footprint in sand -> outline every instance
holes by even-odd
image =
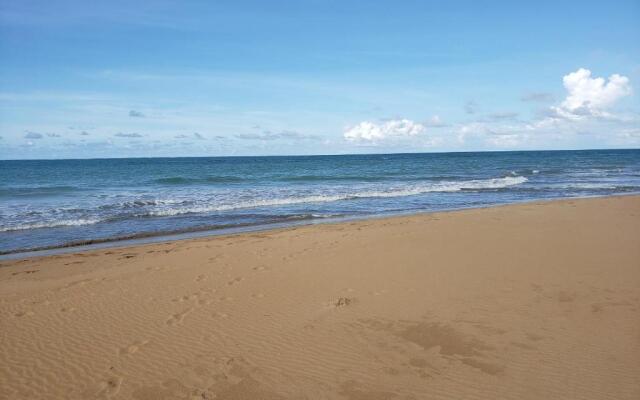
[[[172,315],[166,320],[166,324],[170,326],[181,324],[183,321],[185,316],[192,312],[194,310],[191,308],[189,308],[183,311]]]
[[[185,295],[183,296],[171,299],[172,302],[182,302],[191,300],[195,300],[197,297],[197,295]]]
[[[106,398],[108,399],[117,396],[120,391],[122,385],[123,379],[121,376],[110,373],[106,378],[98,384],[98,387],[94,397],[97,398]]]
[[[331,306],[336,308],[345,307],[351,305],[355,303],[356,299],[352,297],[341,297],[336,300],[331,302]]]
[[[195,282],[199,282],[206,279],[207,277],[207,276],[203,274],[196,276]]]
[[[231,286],[240,282],[245,278],[242,277],[237,277],[227,282],[227,285]]]

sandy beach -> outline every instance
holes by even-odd
[[[536,203],[313,226],[44,257],[0,262],[0,399],[378,399],[640,399],[640,196],[626,196]]]

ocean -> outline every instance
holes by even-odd
[[[223,233],[325,221],[479,207],[535,200],[640,193],[640,150],[589,150],[583,151],[473,152],[455,153],[258,157],[161,158],[0,161],[0,254],[136,239]]]

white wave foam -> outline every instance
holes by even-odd
[[[63,220],[43,222],[38,222],[15,225],[16,226],[0,227],[0,232],[4,232],[24,230],[34,229],[49,228],[67,226],[78,226],[95,224],[101,221],[100,219],[75,219],[73,220]]]
[[[510,177],[481,180],[475,180],[459,182],[444,182],[427,185],[419,185],[401,190],[364,192],[356,194],[354,197],[394,197],[407,196],[433,192],[453,192],[465,190],[497,189],[520,184],[525,182],[529,179],[519,176],[517,177]]]
[[[615,184],[605,183],[587,183],[571,182],[573,183],[568,183],[548,184],[539,187],[542,188],[549,188],[558,190],[575,189],[589,190],[608,189],[613,190],[621,187]]]
[[[179,208],[174,208],[162,210],[155,210],[139,215],[142,216],[172,216],[190,213],[202,213],[220,211],[226,211],[238,209],[254,208],[305,203],[331,202],[335,201],[348,199],[350,196],[340,195],[328,196],[318,195],[316,196],[308,196],[295,198],[271,199],[254,200],[222,205],[207,205]]]
[[[514,177],[509,177],[457,182],[444,182],[406,187],[401,189],[391,189],[379,191],[367,191],[333,195],[320,195],[284,198],[266,199],[259,199],[231,204],[213,205],[207,205],[151,211],[139,216],[172,216],[190,213],[202,213],[240,209],[311,203],[330,202],[361,198],[372,198],[401,197],[433,192],[454,192],[464,190],[497,189],[520,184],[526,182],[528,178],[520,176]]]
[[[186,214],[215,212],[265,207],[269,207],[310,203],[321,203],[364,198],[386,198],[410,196],[433,192],[455,192],[465,190],[497,189],[520,184],[527,181],[527,177],[517,176],[508,176],[503,178],[462,181],[458,182],[452,181],[384,188],[377,190],[367,190],[325,195],[318,195],[250,200],[230,203],[205,204],[193,204],[191,200],[185,205],[185,200],[149,200],[131,201],[121,204],[134,204],[140,207],[161,207],[154,209],[148,209],[142,212],[129,215],[133,217],[174,216]],[[105,220],[96,218],[79,218],[27,223],[12,226],[0,227],[0,232],[68,226],[78,226],[95,224]],[[183,203],[182,208],[175,205]]]

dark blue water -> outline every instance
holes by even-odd
[[[0,253],[178,233],[241,227],[262,227],[274,224],[320,221],[329,219],[476,207],[540,199],[634,193],[640,192],[640,150],[599,150],[593,151],[520,152],[272,157],[181,158],[20,161],[0,161]]]

